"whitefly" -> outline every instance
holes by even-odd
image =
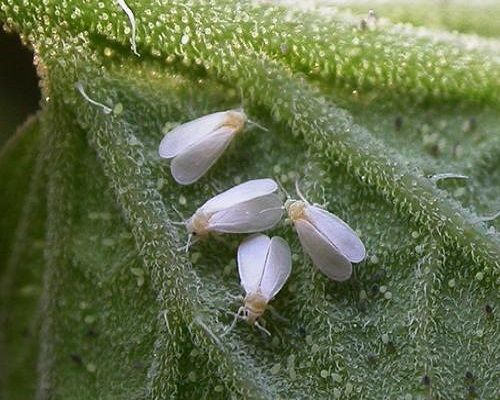
[[[239,309],[232,324],[226,333],[231,330],[239,319],[255,326],[266,333],[271,334],[258,322],[262,315],[268,307],[269,302],[283,287],[291,272],[291,251],[285,240],[277,236],[271,238],[262,234],[255,234],[244,240],[238,248],[238,269],[242,286],[245,292],[244,303]]]
[[[311,258],[315,266],[329,278],[338,281],[344,281],[350,278],[352,274],[352,263],[358,263],[364,260],[366,253],[364,245],[354,230],[340,218],[316,205],[310,204],[302,195],[296,186],[300,200],[287,200],[285,206],[289,217],[293,223],[298,234],[301,244],[305,251]]]
[[[282,201],[276,193],[278,186],[274,180],[265,178],[247,181],[217,195],[203,204],[185,223],[186,228],[189,234],[188,247],[191,237],[205,236],[211,232],[228,233],[253,233],[267,230],[272,228],[280,221],[283,211]]]
[[[202,177],[215,163],[237,134],[243,131],[247,118],[245,112],[237,109],[213,113],[178,126],[168,133],[162,140],[159,147],[159,153],[160,157],[172,160],[170,166],[172,176],[177,183],[184,185],[192,184]]]

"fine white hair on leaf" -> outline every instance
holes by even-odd
[[[131,49],[136,56],[140,56],[141,55],[137,52],[136,43],[136,24],[135,17],[132,11],[128,5],[126,4],[125,0],[117,0],[117,2],[120,8],[124,11],[128,18],[131,26],[131,32],[132,30],[130,42],[131,42]]]
[[[215,334],[204,322],[201,318],[201,317],[198,316],[194,318],[194,323],[196,323],[213,342],[215,344],[220,348],[222,348],[223,347],[221,342],[219,338]]]
[[[436,174],[430,177],[430,180],[434,182],[435,183],[441,180],[446,179],[468,179],[469,177],[464,175],[452,173],[443,173],[439,174]]]
[[[178,126],[168,133],[162,140],[159,146],[159,154],[161,158],[172,159],[170,167],[173,178],[178,184],[187,185],[194,183],[206,173],[215,163],[229,145],[236,134],[242,131],[247,120],[245,113],[241,110],[229,110],[221,112],[216,112],[196,119]]]
[[[76,89],[77,89],[85,100],[94,105],[100,107],[105,114],[110,114],[112,111],[112,109],[104,104],[94,100],[89,97],[86,93],[83,87],[82,83],[79,82],[75,84]]]
[[[481,216],[476,218],[474,222],[487,222],[492,221],[499,217],[500,215],[500,211],[497,212],[489,216]]]

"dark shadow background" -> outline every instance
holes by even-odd
[[[2,28],[2,22],[0,22],[0,148],[15,131],[17,127],[23,123],[29,115],[34,113],[39,108],[40,92],[36,70],[33,64],[33,52],[27,47],[22,44],[18,35],[14,33],[6,33]]]

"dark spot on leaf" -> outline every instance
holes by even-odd
[[[464,376],[466,381],[470,383],[472,383],[474,380],[474,376],[472,372],[468,371],[466,371],[465,376]]]
[[[386,277],[386,273],[384,269],[380,268],[382,269],[379,269],[374,273],[372,277],[374,281],[379,281],[385,278]]]
[[[137,370],[143,370],[145,368],[145,364],[141,361],[135,361],[134,363],[133,361],[132,367]]]
[[[76,354],[70,354],[70,358],[76,365],[81,366],[83,365],[83,361],[80,355]]]
[[[493,314],[493,307],[489,304],[487,304],[484,309],[487,316],[492,316]]]
[[[375,365],[377,361],[377,355],[375,353],[371,352],[370,351],[367,355],[367,363],[370,365]]]
[[[473,399],[477,398],[477,394],[475,386],[472,385],[468,387],[467,391],[468,391],[467,395],[467,399]]]
[[[301,326],[300,325],[297,329],[297,335],[301,337],[305,337],[306,335],[306,331],[305,327]]]
[[[98,335],[96,331],[94,329],[90,328],[85,332],[85,337],[90,338],[96,338]]]
[[[427,146],[426,149],[429,154],[436,157],[437,156],[439,155],[440,151],[439,146],[436,144],[432,144],[434,145]]]
[[[429,376],[428,375],[424,375],[421,380],[422,384],[426,386],[430,386],[431,382],[431,380]]]
[[[371,286],[370,291],[371,295],[373,296],[379,293],[379,285],[375,283]]]
[[[388,353],[395,353],[396,351],[396,347],[393,341],[389,341],[386,345],[386,349]]]
[[[396,131],[400,131],[402,127],[403,121],[403,120],[402,116],[398,115],[394,120],[394,128]]]
[[[360,299],[358,303],[358,310],[361,312],[366,312],[368,309],[368,303],[367,299]]]

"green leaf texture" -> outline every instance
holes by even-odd
[[[44,93],[42,111],[1,151],[2,209],[11,210],[2,221],[2,262],[1,393],[5,398],[108,399],[155,398],[287,399],[291,398],[414,399],[498,398],[500,394],[498,299],[500,257],[499,218],[494,218],[500,207],[500,68],[498,30],[492,22],[487,31],[470,29],[489,38],[448,32],[460,21],[459,12],[440,22],[439,31],[381,20],[368,29],[360,28],[358,15],[343,11],[239,2],[127,1],[137,21],[137,57],[130,49],[131,23],[117,2],[68,1],[32,2],[1,0],[0,19],[33,47]],[[317,271],[303,252],[293,228],[286,220],[269,233],[285,237],[294,253],[291,278],[272,304],[277,312],[264,315],[271,338],[243,323],[222,337],[240,303],[233,297],[241,293],[235,262],[236,248],[245,235],[212,236],[193,245],[188,255],[178,249],[186,243],[186,230],[175,223],[191,215],[205,200],[243,180],[273,176],[292,194],[296,180],[308,200],[324,205],[351,225],[364,241],[368,254],[347,283],[334,283]],[[249,125],[207,175],[191,187],[178,186],[171,177],[167,163],[156,154],[160,140],[173,126],[212,112],[241,106],[268,131]],[[411,6],[422,11],[404,19],[421,25],[427,1]],[[94,100],[111,109],[110,114],[81,96],[77,84]],[[494,21],[494,13],[485,13],[485,20]]]

